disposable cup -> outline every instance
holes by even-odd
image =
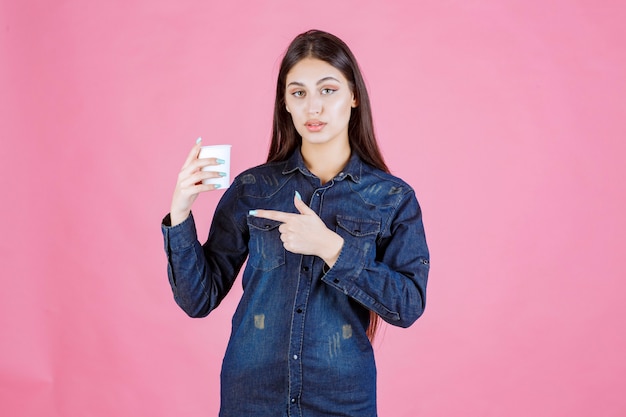
[[[230,184],[230,163],[231,145],[211,145],[209,146],[202,146],[200,150],[199,157],[200,159],[205,158],[214,158],[221,159],[225,163],[217,165],[211,165],[203,168],[202,171],[212,171],[225,173],[226,175],[222,177],[211,178],[203,180],[203,184],[212,184],[219,185],[220,189],[228,188]]]

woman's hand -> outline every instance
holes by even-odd
[[[259,217],[277,221],[283,223],[279,227],[284,248],[290,252],[305,255],[314,255],[322,258],[329,267],[333,266],[338,258],[344,243],[343,238],[326,227],[324,223],[313,210],[308,207],[301,199],[300,195],[296,192],[294,199],[294,205],[301,214],[288,213],[271,210],[252,210],[249,214]]]
[[[195,200],[200,193],[214,190],[220,187],[218,186],[211,184],[203,184],[202,181],[211,178],[218,178],[222,176],[218,170],[212,171],[202,171],[203,167],[219,165],[224,162],[215,158],[206,158],[198,159],[201,146],[201,139],[198,139],[188,156],[179,174],[172,200],[170,211],[170,215],[171,227],[183,222],[189,216],[192,205]]]

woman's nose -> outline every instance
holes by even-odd
[[[309,99],[308,106],[308,110],[309,114],[317,114],[321,113],[322,107],[322,103],[320,98],[318,97],[310,97]]]

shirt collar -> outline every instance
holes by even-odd
[[[363,163],[359,156],[353,151],[350,158],[344,169],[334,178],[339,181],[341,181],[348,177],[355,183],[359,183],[362,177]],[[298,170],[304,175],[312,177],[315,177],[306,166],[303,159],[300,148],[297,148],[293,153],[286,161],[282,174],[288,174]]]

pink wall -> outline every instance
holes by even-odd
[[[377,342],[380,414],[385,417],[448,416],[623,416],[626,412],[626,334],[624,320],[626,209],[625,169],[626,107],[626,8],[621,1],[559,0],[547,2],[514,0],[365,2],[361,0],[210,2],[197,0],[157,1],[0,1],[0,183],[3,238],[0,242],[3,288],[0,294],[0,414],[4,416],[96,417],[177,416],[214,416],[218,407],[218,375],[237,293],[206,320],[190,320],[174,305],[167,282],[159,223],[167,210],[177,171],[194,140],[201,135],[207,143],[233,143],[234,172],[262,162],[268,144],[275,75],[280,54],[295,34],[312,27],[330,30],[346,40],[359,58],[370,87],[379,138],[390,167],[415,187],[423,207],[433,262],[427,313],[409,330],[386,327]],[[195,208],[203,237],[220,193],[205,195]]]

